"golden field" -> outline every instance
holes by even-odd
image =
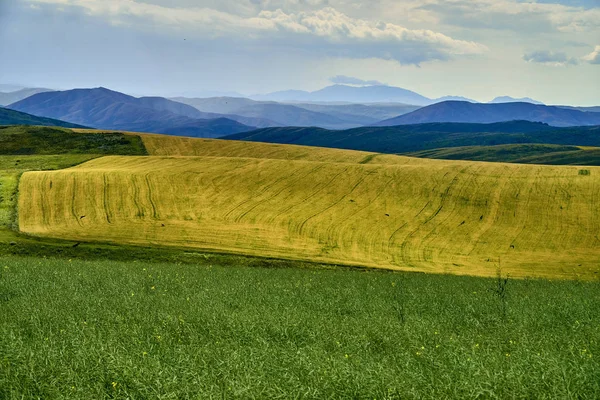
[[[499,265],[512,276],[595,279],[600,271],[600,167],[562,167],[456,161],[427,160],[362,152],[294,146],[141,135],[150,157],[108,156],[60,171],[25,173],[20,180],[19,227],[25,233],[64,239],[184,247],[341,264],[426,272],[494,276]]]

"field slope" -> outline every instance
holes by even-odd
[[[25,233],[65,239],[198,248],[263,256],[419,271],[490,276],[495,274],[500,259],[503,271],[513,276],[576,277],[595,279],[600,269],[600,168],[539,166],[428,160],[391,156],[396,162],[367,163],[378,156],[358,152],[332,162],[322,154],[309,161],[274,154],[245,159],[231,150],[229,158],[215,152],[218,146],[213,146],[213,154],[200,154],[196,157],[131,157],[109,156],[61,171],[24,173],[20,183],[19,212],[19,229]],[[285,145],[281,152],[291,151]]]

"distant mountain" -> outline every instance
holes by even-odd
[[[600,106],[583,107],[565,106],[557,106],[557,107],[566,109],[575,110],[586,112],[593,112],[600,113]]]
[[[293,103],[279,103],[271,101],[259,101],[243,98],[220,97],[207,99],[197,98],[173,98],[172,100],[190,105],[203,112],[219,113],[229,115],[236,115],[270,121],[270,125],[249,124],[260,127],[291,126],[314,126],[332,129],[344,129],[373,124],[379,121],[416,110],[420,107],[401,104],[339,104]]]
[[[4,105],[8,105],[19,101],[38,93],[48,92],[52,89],[36,88],[26,88],[18,90],[7,92],[0,92],[0,106]]]
[[[465,123],[491,123],[518,120],[541,122],[558,127],[600,125],[600,114],[570,110],[563,108],[525,103],[477,104],[467,102],[447,101],[422,108],[411,113],[377,123],[373,126],[391,126],[430,123],[444,123],[448,122]]]
[[[434,100],[433,103],[438,103],[446,101],[464,101],[474,103],[478,103],[478,101],[461,96],[444,96]]]
[[[584,127],[556,128],[546,124],[523,121],[502,122],[504,123],[486,124],[440,123],[396,126],[392,127],[365,127],[342,131],[335,131],[316,128],[269,128],[227,136],[222,139],[301,145],[358,150],[395,154],[415,152],[433,149],[473,146],[490,146],[512,144],[534,143],[585,146],[600,146],[600,126]]]
[[[45,117],[59,119],[96,128],[128,131],[161,133],[197,137],[216,137],[250,130],[254,128],[230,119],[224,118],[202,118],[206,116],[191,107],[162,98],[149,97],[140,99],[103,88],[94,89],[77,89],[66,91],[40,93],[10,105],[11,109]]]
[[[337,113],[321,112],[318,107],[305,107],[294,104],[285,104],[269,101],[258,101],[242,98],[222,98],[200,99],[174,98],[174,100],[190,105],[204,112],[215,112],[257,119],[271,122],[270,126],[313,126],[331,129],[344,129],[366,125],[372,123],[372,119],[366,118],[357,118],[351,115],[335,115]]]
[[[493,104],[509,103],[518,102],[523,102],[540,105],[545,105],[542,102],[532,99],[528,97],[520,98],[515,98],[508,96],[499,96],[501,97],[497,97],[488,103]]]
[[[261,118],[248,117],[226,113],[203,112],[194,107],[183,102],[174,101],[160,97],[143,97],[138,99],[140,104],[159,111],[168,111],[180,115],[195,119],[214,119],[225,118],[236,121],[243,124],[259,128],[281,126],[271,121]]]
[[[70,123],[63,121],[54,119],[39,117],[29,114],[4,108],[0,107],[0,125],[21,125],[44,126],[51,126],[71,128],[85,128],[84,126]]]
[[[287,102],[293,101],[298,102],[329,102],[366,103],[400,103],[414,105],[424,105],[431,104],[432,100],[412,91],[396,87],[388,86],[368,86],[360,87],[344,85],[334,85],[314,92],[292,91],[277,92],[265,95],[252,96],[251,98],[257,100],[265,100]]]

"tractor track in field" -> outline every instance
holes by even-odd
[[[332,183],[340,176],[347,172],[347,168],[335,175],[328,181],[320,185],[319,186],[318,190],[310,193],[310,194],[293,204],[288,206],[277,213],[273,218],[274,221],[280,216],[288,212],[297,206],[303,204],[310,199],[315,197],[316,195],[320,193]]]
[[[107,174],[103,172],[103,206],[105,214],[106,220],[108,224],[112,224],[111,217],[110,212],[111,214],[110,207],[109,197],[108,190],[109,186],[108,183]]]
[[[354,192],[359,185],[363,183],[366,178],[369,174],[364,174],[357,182],[350,191],[345,194],[337,200],[325,208],[303,220],[299,227],[297,231],[299,235],[302,235],[305,226],[310,220],[327,211],[331,209],[340,203],[343,199],[347,198],[350,194]]]
[[[148,199],[150,206],[151,204],[152,212],[152,218],[155,220],[159,219],[158,218],[157,208],[155,202],[153,198],[153,193],[152,186],[150,180],[150,173],[146,173],[144,176],[145,182],[147,187]]]

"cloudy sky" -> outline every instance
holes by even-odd
[[[232,91],[253,94],[289,89],[315,90],[332,83],[369,84],[383,83],[413,90],[430,97],[461,95],[485,102],[501,94],[517,97],[529,96],[550,104],[600,105],[600,0],[539,0],[535,2],[511,0],[72,0],[0,0],[0,82],[54,88],[91,87],[102,86],[135,94],[188,95],[209,91]]]

